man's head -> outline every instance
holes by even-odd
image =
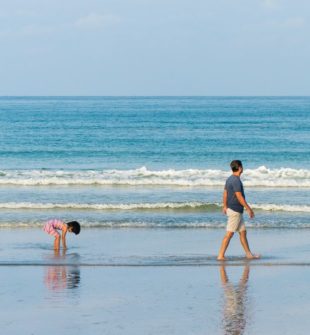
[[[233,172],[237,172],[241,171],[242,173],[243,165],[242,167],[242,162],[239,160],[233,160],[230,164],[230,166]]]

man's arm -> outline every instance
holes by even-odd
[[[225,189],[223,193],[223,213],[226,214],[227,214],[227,190]]]
[[[235,192],[235,194],[240,204],[245,208],[248,213],[248,216],[249,214],[250,218],[253,218],[254,217],[254,213],[250,206],[247,203],[241,192]]]

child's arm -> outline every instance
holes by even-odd
[[[63,249],[67,249],[66,242],[66,236],[67,230],[68,230],[66,225],[65,224],[62,230],[62,241]]]

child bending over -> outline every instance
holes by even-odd
[[[66,236],[67,232],[71,232],[76,234],[77,236],[80,232],[80,225],[77,221],[73,221],[66,223],[60,220],[56,219],[51,219],[44,225],[43,230],[50,235],[51,235],[55,237],[54,244],[54,250],[59,250],[60,248],[60,241],[62,237],[62,241],[63,249],[67,249],[66,242]],[[61,230],[62,234],[60,236],[60,233],[56,230]]]

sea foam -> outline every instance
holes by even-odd
[[[21,210],[25,209],[30,210],[45,210],[54,209],[77,210],[100,211],[116,210],[119,211],[138,211],[143,210],[160,211],[171,210],[180,211],[215,212],[221,209],[221,203],[193,202],[171,202],[149,203],[118,203],[114,204],[106,203],[44,203],[22,202],[8,202],[6,203],[0,203],[0,210],[10,209],[13,210]],[[268,212],[272,211],[277,212],[299,212],[310,213],[310,206],[306,205],[289,205],[268,203],[266,204],[251,204],[251,207],[256,210],[266,211]]]
[[[161,170],[148,170],[145,166],[138,169],[126,170],[79,170],[75,171],[65,170],[10,170],[0,171],[0,185],[14,185],[33,186],[56,185],[118,185],[137,186],[141,185],[148,186],[166,186],[203,187],[222,186],[226,178],[230,175],[230,171],[211,169],[193,169],[177,170],[173,169]],[[245,186],[252,187],[269,187],[273,188],[284,187],[302,187],[306,188],[310,187],[310,170],[304,169],[281,168],[277,169],[270,169],[264,166],[253,169],[246,169],[242,177]]]

